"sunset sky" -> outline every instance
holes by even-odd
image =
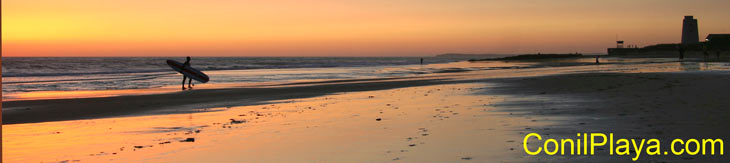
[[[2,0],[2,56],[272,56],[426,56],[452,52],[463,53],[513,53],[562,52],[605,53],[605,48],[615,46],[616,35],[628,44],[646,45],[679,42],[683,15],[693,15],[698,19],[701,39],[709,33],[730,33],[730,1],[726,0],[468,0],[344,0],[272,0],[268,1],[224,0]]]

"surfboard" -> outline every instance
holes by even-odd
[[[167,60],[167,64],[174,70],[188,77],[200,82],[205,83],[209,81],[209,77],[207,75],[200,71],[191,67],[184,67],[182,63],[172,60]]]

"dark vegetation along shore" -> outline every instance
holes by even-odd
[[[579,53],[559,54],[543,54],[537,53],[539,54],[527,54],[512,56],[497,58],[477,59],[471,59],[468,61],[497,61],[501,60],[504,61],[525,60],[549,59],[553,59],[572,58],[578,58],[583,57],[583,55]]]
[[[444,53],[446,54],[441,54],[434,56],[437,57],[444,57],[463,58],[494,58],[503,57],[512,56],[512,54],[487,54],[489,53],[482,54],[478,54],[460,53]]]

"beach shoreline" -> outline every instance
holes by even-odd
[[[32,161],[67,160],[138,162],[193,162],[217,158],[224,162],[235,160],[274,162],[301,161],[310,162],[333,161],[385,161],[430,162],[471,161],[548,162],[582,161],[603,162],[630,161],[632,156],[610,156],[605,149],[594,156],[528,156],[522,148],[522,138],[530,132],[558,138],[572,138],[577,133],[595,132],[614,133],[623,137],[644,138],[659,138],[667,141],[671,138],[726,138],[729,130],[721,125],[730,115],[723,111],[730,87],[725,84],[730,78],[724,69],[714,70],[711,65],[671,62],[658,62],[634,67],[618,64],[475,70],[448,69],[457,71],[426,76],[312,81],[273,84],[256,88],[242,87],[191,90],[171,93],[89,98],[13,101],[4,102],[4,129],[4,151],[17,151],[3,157],[22,162]],[[711,161],[728,160],[722,156],[644,156],[639,161]],[[53,146],[27,146],[36,140],[59,143]],[[45,157],[36,157],[36,152],[59,152]],[[281,151],[292,154],[287,160],[279,156]],[[88,137],[94,135],[108,135],[111,139]],[[531,148],[539,143],[529,142]],[[60,151],[68,148],[78,150]]]
[[[508,63],[488,62],[482,63],[456,62],[458,63],[438,64],[406,68],[407,71],[430,71],[430,73],[414,76],[401,76],[366,78],[326,80],[312,80],[281,82],[214,84],[203,85],[201,89],[182,91],[174,87],[168,88],[94,91],[77,91],[33,92],[17,95],[23,98],[3,102],[5,106],[4,124],[28,123],[101,118],[107,117],[198,112],[195,109],[202,109],[218,107],[229,107],[261,104],[270,101],[320,96],[334,93],[379,90],[407,87],[471,81],[461,81],[456,79],[482,80],[484,76],[480,75],[474,76],[482,70],[491,70],[495,66],[507,66],[502,71],[518,68],[519,63]],[[485,66],[483,67],[467,67],[465,66]]]
[[[12,124],[87,119],[121,116],[134,116],[139,115],[184,113],[197,112],[201,109],[220,107],[230,107],[261,104],[279,100],[313,97],[336,93],[379,90],[430,85],[481,82],[503,79],[566,74],[600,72],[620,72],[626,69],[630,72],[641,71],[653,72],[674,71],[688,71],[707,69],[714,69],[705,65],[695,65],[688,62],[680,62],[679,69],[671,68],[677,62],[669,60],[652,61],[639,61],[638,64],[646,62],[648,66],[627,69],[623,60],[619,58],[607,58],[608,63],[600,65],[586,64],[584,60],[558,60],[539,62],[524,62],[528,65],[495,69],[491,67],[481,68],[466,68],[472,64],[477,65],[481,63],[460,62],[431,70],[444,72],[414,76],[389,77],[371,78],[301,81],[249,84],[220,84],[206,85],[201,89],[181,91],[170,88],[154,89],[120,90],[97,91],[75,97],[73,95],[83,91],[65,91],[60,94],[71,94],[67,97],[56,95],[48,99],[40,98],[27,98],[23,100],[12,100],[4,102],[4,124]],[[651,67],[667,67],[671,69],[656,69]],[[511,63],[507,65],[518,65],[521,63]],[[650,64],[670,64],[666,66]],[[41,96],[48,93],[40,92]]]
[[[400,81],[383,82],[363,80],[359,83],[315,85],[293,85],[277,88],[241,88],[207,89],[156,94],[87,98],[13,101],[4,102],[4,124],[32,123],[39,122],[87,119],[121,116],[127,116],[137,114],[152,113],[156,111],[173,110],[165,113],[181,113],[196,112],[195,109],[252,105],[262,104],[270,101],[312,97],[341,92],[351,92],[377,90],[433,84],[436,80],[432,79],[420,79]]]

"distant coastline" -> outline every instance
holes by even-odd
[[[501,60],[506,61],[513,60],[511,61],[518,60],[530,60],[547,59],[578,58],[583,57],[583,54],[577,53],[557,54],[544,54],[538,53],[536,54],[525,54],[510,56],[495,58],[475,59],[471,59],[468,61],[494,61]]]
[[[434,56],[437,57],[444,57],[463,58],[497,58],[502,57],[513,56],[516,54],[490,54],[486,53],[482,54],[461,53],[443,53],[445,54],[441,54]]]
[[[643,47],[634,46],[626,48],[622,46],[622,42],[617,43],[617,48],[607,48],[608,54],[612,56],[645,57],[665,57],[669,56],[671,57],[678,56],[680,49],[686,53],[685,55],[689,55],[700,56],[707,52],[710,55],[715,55],[719,56],[724,54],[730,52],[730,34],[709,34],[706,41],[693,43],[667,43],[651,45]]]

